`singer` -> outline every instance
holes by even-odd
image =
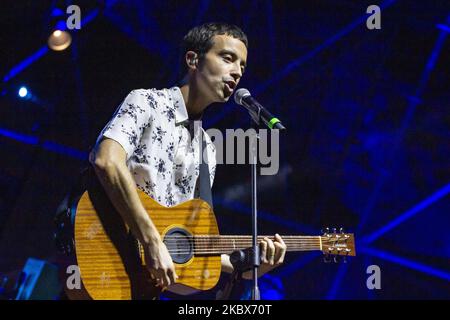
[[[136,89],[129,93],[99,135],[95,146],[91,152],[89,158],[97,176],[112,203],[143,247],[146,267],[159,286],[165,289],[178,281],[173,261],[152,220],[147,214],[140,200],[136,187],[164,206],[171,207],[199,196],[202,172],[199,162],[199,148],[194,144],[199,138],[200,130],[193,130],[193,121],[201,119],[204,111],[210,104],[217,102],[226,103],[232,95],[245,71],[247,60],[248,39],[243,31],[236,26],[222,23],[207,23],[190,30],[184,38],[182,44],[183,49],[182,64],[183,75],[179,85],[166,89]],[[262,275],[283,263],[287,247],[280,235],[276,234],[273,239],[265,238],[260,242],[261,261],[258,275]],[[207,133],[201,129],[206,144],[208,163],[205,167],[209,192],[215,176],[215,149]],[[222,255],[222,271],[232,272],[233,268],[228,255]],[[242,277],[251,280],[252,273],[247,271]]]

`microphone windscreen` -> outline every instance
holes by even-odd
[[[242,98],[247,97],[245,96],[250,96],[250,92],[246,89],[245,88],[241,88],[237,90],[234,95],[234,99],[237,104],[242,105]]]

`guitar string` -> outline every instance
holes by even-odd
[[[231,249],[225,250],[193,250],[195,251],[169,250],[170,255],[171,254],[192,254],[190,253],[197,254],[217,254],[215,255],[223,254],[235,251],[236,250],[229,248]],[[301,248],[295,248],[295,250],[287,250],[288,252],[303,251],[320,251],[318,247],[305,247]],[[347,252],[345,251],[336,251],[338,252],[334,253],[336,255],[345,253],[348,254],[352,251]],[[333,252],[328,253],[333,254],[334,250]]]
[[[218,249],[198,250],[189,251],[181,250],[169,250],[169,253],[174,254],[192,254],[190,253],[197,254],[222,254],[228,252],[232,252],[235,250],[231,248],[228,249],[224,249],[222,250]],[[300,248],[291,248],[286,251],[290,251],[297,250],[300,251],[315,251],[320,249],[317,247],[302,247]]]
[[[166,237],[181,238],[222,238],[226,239],[231,238],[231,239],[235,238],[246,239],[252,239],[252,236],[229,235],[188,235],[190,236],[182,235],[166,235]],[[312,238],[317,239],[321,237],[323,238],[327,238],[329,237],[317,236],[283,236],[283,238],[290,239],[305,239]],[[258,234],[258,238],[262,238],[266,237],[270,238],[274,238],[273,236],[259,235]]]
[[[207,240],[218,240],[222,239],[227,240],[231,240],[235,239],[240,240],[252,240],[252,236],[224,236],[220,235],[214,236],[209,235],[203,236],[205,235],[185,236],[182,235],[178,236],[172,235],[168,235],[163,238],[168,239],[184,239]],[[337,241],[339,240],[344,239],[346,240],[351,238],[349,237],[346,238],[342,237],[335,238],[333,237],[309,236],[300,236],[302,237],[296,236],[289,237],[287,236],[283,236],[283,240],[320,240],[318,239],[327,240]],[[268,236],[258,236],[258,240],[263,239]],[[273,236],[267,238],[274,240]]]
[[[206,237],[244,237],[249,238],[253,236],[249,234],[240,235],[238,234],[193,234],[195,235],[189,234],[189,236]],[[297,238],[308,237],[323,237],[323,235],[285,235],[285,237],[293,238],[293,237]],[[269,235],[259,234],[258,236],[262,237],[263,236],[269,236],[273,237],[275,235]]]
[[[214,238],[193,237],[173,236],[167,236],[163,238],[169,240],[176,240],[183,239],[191,241],[193,240],[196,241],[251,241],[254,239],[250,238],[218,238],[220,237]],[[287,238],[282,240],[285,242],[288,241],[321,241],[319,240],[326,241],[340,241],[348,239],[348,238],[344,239],[336,240],[338,239],[326,238],[322,239],[318,238],[305,238],[297,239],[295,238],[291,239]],[[260,241],[265,239],[264,238],[260,237],[259,237],[256,239]],[[274,238],[270,240],[274,241]]]
[[[188,254],[192,253],[197,254],[219,254],[227,252],[232,252],[237,249],[229,247],[223,247],[221,248],[211,248],[203,249],[195,248],[191,251],[192,250],[186,250],[182,248],[178,249],[169,249],[169,252],[173,254]],[[317,246],[299,246],[289,247],[288,246],[287,251],[301,251],[320,250],[320,247],[316,245]],[[338,253],[341,252],[343,253],[347,251],[338,251]],[[141,252],[142,254],[142,249]]]
[[[191,236],[185,237],[187,236],[165,236],[164,239],[185,239],[189,240],[208,241],[228,240],[243,241],[250,241],[253,239],[249,237],[227,237],[219,236],[215,237]],[[299,238],[291,238],[283,237],[283,242],[290,241],[312,241],[310,240],[319,241],[319,240],[326,241],[346,241],[351,238],[331,238],[325,237],[321,238],[317,237]],[[262,240],[266,237],[259,236],[257,239]],[[268,238],[274,241],[275,239]]]
[[[232,239],[185,239],[184,237],[185,242],[199,246],[204,246],[225,245],[234,246],[238,245],[239,246],[252,244],[251,239],[240,239],[236,240]],[[348,242],[345,240],[339,240],[325,239],[321,241],[319,239],[301,240],[287,239],[284,241],[286,245],[307,244],[314,244],[318,243],[327,244],[331,243],[344,242]],[[177,239],[171,238],[165,238],[164,242],[168,244],[175,244],[179,243],[179,240],[184,238]],[[258,239],[258,243],[262,243],[262,239]]]
[[[173,239],[167,239],[169,240],[164,240],[164,243],[169,244],[187,243],[196,245],[197,246],[221,245],[243,245],[252,244],[252,241],[194,241],[191,240],[187,241],[181,241]],[[291,244],[289,245],[302,244],[308,244],[323,243],[327,244],[332,243],[336,243],[336,241],[300,241],[302,242],[294,241],[285,241],[285,245]],[[258,243],[262,243],[262,241],[258,241]]]
[[[192,249],[182,248],[171,248],[168,250],[172,252],[181,251],[185,252],[196,251],[216,251],[220,250],[225,251],[240,249],[246,248],[250,248],[251,246],[250,244],[240,245],[238,249],[235,245],[226,244],[218,244],[220,245],[210,246],[200,246],[194,245]],[[320,248],[320,244],[318,243],[311,243],[309,244],[293,244],[286,247],[288,251],[297,249],[310,248]]]
[[[252,243],[245,241],[236,241],[232,243],[228,242],[212,242],[208,241],[208,242],[189,241],[187,245],[193,245],[196,249],[223,248],[231,248],[235,249],[237,247],[251,247]],[[290,248],[305,246],[320,246],[320,241],[311,241],[299,243],[297,242],[291,242],[287,241],[289,242],[285,242],[286,246]],[[171,241],[165,241],[166,245],[173,246],[177,245],[180,241],[173,240]],[[335,244],[335,241],[326,241],[321,243],[322,245]]]
[[[223,242],[232,243],[230,242],[239,243],[245,243],[249,242],[252,243],[252,239],[195,239],[189,238],[191,239],[181,238],[176,239],[174,238],[164,238],[163,241],[166,242],[170,241],[173,242],[184,241],[184,242],[207,243],[216,243]],[[301,243],[320,242],[321,240],[317,239],[310,239],[306,240],[304,239],[300,240],[296,240],[292,239],[292,240],[287,239],[283,241],[286,243]],[[321,241],[324,242],[342,242],[346,240],[323,240]],[[257,239],[258,242],[261,242],[265,239]]]
[[[168,250],[172,253],[176,253],[205,252],[232,252],[240,249],[238,248],[228,247],[225,247],[221,248],[210,248],[206,249],[196,248],[191,251],[192,250],[187,250],[182,248],[176,249],[170,249]],[[320,246],[304,246],[300,247],[288,247],[287,250],[289,252],[307,250],[314,250],[325,251],[327,250],[320,249]],[[340,251],[344,252],[344,250],[339,250],[336,252],[340,252]],[[338,249],[342,249],[344,248],[340,248]],[[351,252],[351,248],[350,251],[347,252]]]
[[[194,245],[194,250],[186,250],[186,248],[182,248],[169,250],[170,253],[175,254],[187,254],[191,253],[198,254],[219,254],[224,252],[229,252],[237,249],[236,246],[241,247],[251,247],[251,236],[213,235],[179,236],[175,236],[165,236],[165,242],[169,245],[178,243],[179,239],[189,240],[189,243]],[[287,251],[298,250],[302,250],[306,251],[311,250],[320,250],[320,236],[283,236],[285,242],[287,246]],[[342,242],[342,240],[334,240],[333,238],[323,237],[322,241],[322,245],[326,245],[330,243]],[[265,236],[258,236],[258,240],[262,240]],[[230,244],[229,242],[234,240],[233,244]],[[343,240],[349,240],[347,238]],[[225,240],[228,243],[224,243]]]
[[[163,239],[163,242],[181,242],[179,243],[185,242],[203,244],[207,244],[212,243],[210,244],[219,243],[252,243],[254,242],[250,239],[235,239],[237,240],[231,239],[184,239],[186,238],[172,239],[174,238],[169,239],[165,238],[167,239]],[[345,242],[347,241],[341,240],[323,240],[321,241],[317,239],[312,239],[310,240],[284,240],[284,243],[303,243],[326,242]],[[262,239],[258,239],[257,242],[260,242],[258,243],[265,241]],[[272,242],[278,242],[273,240],[272,240]]]
[[[218,247],[206,247],[202,248],[200,247],[196,247],[192,249],[194,251],[224,251],[235,250],[244,249],[244,247],[236,248],[238,247],[230,246],[222,246]],[[291,246],[287,247],[287,250],[301,249],[304,248],[320,248],[320,246],[318,245],[304,245],[302,246]],[[173,252],[177,251],[190,252],[191,250],[190,248],[169,248],[169,251],[173,251]]]
[[[200,253],[223,253],[232,252],[236,250],[237,250],[237,248],[233,248],[229,247],[230,248],[221,248],[199,249],[195,249],[191,250],[179,249],[175,250],[173,249],[169,249],[169,252],[175,254],[179,254]],[[319,246],[305,246],[301,247],[293,247],[287,248],[287,252],[298,251],[317,250],[322,251]],[[347,252],[347,251],[339,250],[341,251],[336,251],[339,252]]]
[[[195,241],[245,241],[251,241],[254,239],[248,238],[195,238],[189,237],[191,238],[183,237],[164,237],[164,239],[170,240],[174,240],[176,241],[186,239],[184,240]],[[296,241],[320,241],[320,239],[316,238],[317,239],[312,238],[314,239],[287,239],[283,240],[286,242],[287,241],[291,242]],[[322,239],[322,241],[341,241],[343,240],[326,239]],[[265,239],[263,238],[258,238],[257,240],[261,241]]]
[[[237,250],[236,246],[228,244],[219,244],[221,245],[209,246],[196,246],[191,250],[185,248],[171,249],[168,250],[172,253],[186,253],[195,252],[193,253],[200,252],[205,252],[203,253],[223,251],[227,252]],[[295,244],[287,245],[287,251],[302,250],[320,250],[320,243],[314,243],[312,244]],[[238,247],[242,248],[247,247],[251,247],[250,244],[246,244],[245,246],[241,245]]]
[[[197,252],[202,252],[206,253],[211,252],[227,252],[231,251],[231,252],[235,250],[234,248],[227,248],[219,249],[221,248],[217,248],[213,249],[207,249],[203,250],[195,249],[193,251],[187,250],[178,249],[178,250],[169,250],[170,253],[187,253],[185,254],[192,252],[196,253]],[[287,251],[300,250],[298,251],[305,250],[318,250],[318,247],[301,247],[297,248],[291,248]]]
[[[253,247],[250,245],[241,246],[225,245],[221,245],[219,246],[203,246],[205,247],[197,246],[192,247],[194,248],[178,247],[173,248],[175,247],[168,246],[172,250],[188,250],[186,251],[193,250],[224,250],[228,249],[235,250],[239,250]],[[320,248],[320,244],[307,244],[303,245],[292,245],[285,247],[289,250],[301,248],[310,247]],[[328,247],[333,247],[331,246],[325,246],[325,248]]]
[[[165,242],[183,242],[206,243],[253,243],[252,239],[192,239],[180,238],[176,239],[172,238],[163,238],[165,239],[161,239]],[[304,240],[306,239],[298,240],[289,240],[287,239],[282,242],[289,243],[302,243],[321,242],[321,240],[317,239],[312,239]],[[322,242],[343,242],[346,240],[322,240]],[[257,239],[257,242],[261,242],[265,240],[263,239]],[[272,242],[276,242],[278,241],[272,240]]]
[[[252,243],[244,242],[238,242],[234,243],[185,243],[184,245],[195,246],[195,247],[200,248],[206,248],[215,246],[216,247],[224,246],[229,247],[237,247],[248,246],[252,246]],[[311,242],[307,243],[286,243],[286,246],[291,247],[291,246],[302,245],[320,245],[320,242]],[[166,245],[171,246],[179,246],[184,244],[182,244],[178,243],[180,242],[170,242],[170,241],[165,243]],[[326,245],[330,244],[331,245],[334,243],[325,243]],[[257,244],[260,245],[260,243]]]

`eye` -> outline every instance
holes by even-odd
[[[232,62],[232,57],[228,55],[224,55],[226,56],[223,56],[223,58],[225,61]]]

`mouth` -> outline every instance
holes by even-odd
[[[236,87],[236,83],[233,81],[225,81],[224,84],[225,82],[225,87],[227,90],[229,94],[231,94],[235,88]]]

